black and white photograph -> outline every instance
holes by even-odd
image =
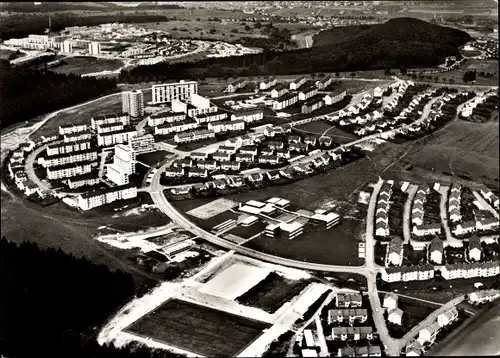
[[[0,358],[36,358],[347,357],[500,356],[500,189],[498,0],[337,1],[236,1],[0,2],[0,127],[1,131],[0,250]]]

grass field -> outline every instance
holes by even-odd
[[[171,152],[160,150],[159,151],[155,151],[153,152],[140,154],[136,156],[137,161],[141,162],[150,166],[155,166],[155,165],[172,156]]]
[[[233,315],[220,311],[179,300],[171,299],[152,312],[144,316],[127,328],[128,332],[153,339],[161,342],[199,355],[210,356],[235,356],[257,338],[264,328],[269,328],[268,324]]]
[[[77,74],[85,74],[98,72],[105,71],[113,71],[118,69],[123,66],[123,62],[121,60],[113,59],[104,59],[92,57],[80,56],[73,57],[67,57],[62,60],[66,63],[50,70],[57,73],[70,74],[68,73]]]
[[[305,228],[303,234],[291,240],[276,237],[272,238],[264,236],[251,240],[243,245],[248,247],[271,254],[292,259],[324,264],[341,265],[362,265],[363,261],[358,258],[358,244],[361,240],[361,234],[364,228],[361,221],[349,219],[341,219],[340,224],[328,230],[324,230],[319,228]]]
[[[18,53],[15,51],[10,50],[6,49],[0,49],[0,59],[5,59],[12,60],[18,58],[23,57],[26,55],[23,53]],[[13,56],[12,58],[9,56]]]
[[[314,122],[308,123],[298,126],[294,127],[296,129],[306,134],[312,134],[323,135],[327,136],[332,137],[334,142],[342,143],[346,143],[356,139],[357,137],[353,134],[331,125],[322,121],[318,121]]]
[[[272,272],[263,280],[241,296],[237,298],[237,301],[245,305],[262,309],[267,312],[272,313],[279,309],[282,305],[290,300],[302,291],[308,284],[308,282],[303,280],[291,280]]]
[[[498,60],[480,60],[472,59],[468,60],[458,68],[452,71],[435,74],[424,75],[427,76],[432,76],[432,79],[425,79],[426,81],[433,82],[435,77],[439,78],[439,83],[448,83],[450,79],[453,79],[453,83],[458,84],[463,84],[463,77],[466,71],[474,70],[475,68],[478,73],[482,71],[494,73],[497,72],[497,76],[487,77],[482,77],[477,74],[475,84],[478,85],[498,86],[499,76],[498,78]]]

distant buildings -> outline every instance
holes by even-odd
[[[181,80],[180,82],[176,83],[161,84],[152,86],[152,103],[157,104],[170,102],[174,99],[182,100],[187,100],[193,94],[198,94],[198,86],[196,81],[185,81]]]
[[[489,290],[483,290],[474,292],[469,294],[468,297],[469,301],[474,304],[481,304],[492,301],[499,297],[500,297],[500,291],[496,289],[491,289]]]
[[[96,42],[90,42],[88,46],[88,51],[89,55],[100,55],[101,53],[101,47],[100,43]]]
[[[60,52],[64,53],[69,54],[73,52],[73,45],[71,41],[67,40],[66,40],[59,44],[59,48]]]
[[[229,84],[226,90],[226,92],[231,93],[233,93],[242,88],[246,86],[247,82],[243,79],[239,79],[233,82],[234,83]]]
[[[289,86],[290,90],[296,90],[301,86],[307,82],[307,78],[305,76],[301,76],[290,82]]]
[[[266,90],[276,85],[277,80],[278,79],[274,76],[267,78],[259,84],[259,89],[262,90]]]
[[[126,113],[135,118],[144,116],[144,96],[141,90],[135,90],[133,91],[128,91],[122,92],[122,109],[123,113]]]
[[[125,126],[130,124],[130,122],[129,115],[125,113],[121,113],[119,114],[110,114],[98,115],[94,117],[91,118],[91,129],[95,131],[97,131],[99,125],[104,124],[117,123],[121,123]]]

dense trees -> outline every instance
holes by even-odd
[[[202,76],[209,77],[221,77],[234,74],[241,76],[282,75],[318,72],[349,72],[361,70],[397,68],[431,67],[443,63],[446,57],[458,54],[458,47],[471,38],[468,34],[459,30],[442,27],[415,19],[393,19],[384,24],[351,28],[347,27],[334,30],[336,35],[332,37],[331,43],[326,42],[324,33],[319,45],[312,48],[283,52],[266,51],[260,54],[204,60],[192,63],[179,63],[172,65],[165,63],[149,66],[140,66],[128,71],[122,71],[120,81],[133,83],[154,80],[157,75],[167,73],[170,79],[194,78]],[[265,28],[272,34],[275,28],[255,23],[258,28]],[[247,40],[251,41],[266,41],[264,40]]]
[[[0,129],[13,124],[31,119],[38,116],[110,93],[116,90],[115,80],[109,79],[98,79],[90,77],[83,78],[78,75],[67,75],[48,72],[44,73],[19,67],[10,68],[8,61],[2,61],[0,65]]]
[[[112,347],[100,347],[95,339],[100,327],[111,314],[134,295],[134,283],[131,275],[121,272],[112,272],[104,266],[96,266],[84,258],[79,259],[65,254],[60,250],[40,250],[34,243],[23,243],[19,247],[3,238],[0,242],[0,313],[1,319],[0,354],[9,358],[40,357],[84,357],[101,358],[177,357],[177,355],[164,352],[149,353],[149,349],[134,348],[134,353],[127,347],[118,351]]]

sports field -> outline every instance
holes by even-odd
[[[142,337],[148,337],[159,342],[191,352],[195,354],[206,356],[235,356],[253,342],[269,324],[230,314],[177,299],[171,299],[156,309],[141,318],[125,329],[129,333],[135,334]]]
[[[251,289],[265,278],[270,272],[266,269],[241,263],[235,263],[224,270],[202,286],[198,291],[230,300],[233,300]]]
[[[200,219],[209,219],[237,206],[238,204],[234,201],[223,198],[219,198],[201,206],[187,212],[188,214]]]

